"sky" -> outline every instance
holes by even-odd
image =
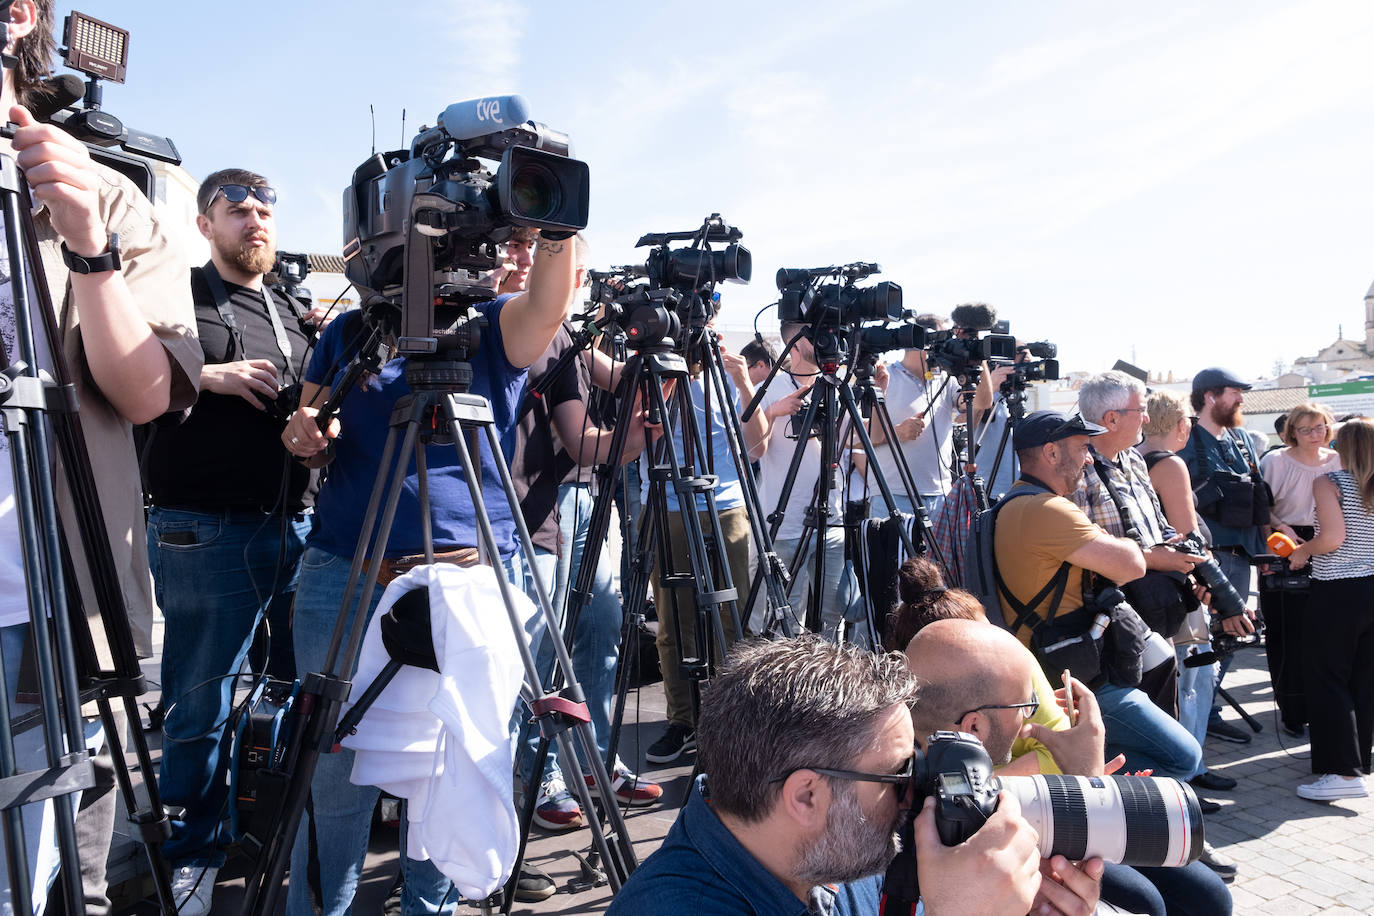
[[[229,165],[261,171],[277,186],[279,241],[284,249],[339,254],[342,192],[373,148],[372,105],[378,149],[399,149],[451,102],[515,91],[528,99],[534,118],[568,134],[591,172],[592,266],[644,262],[640,234],[694,228],[715,211],[740,228],[754,259],[753,283],[722,285],[722,325],[747,329],[776,298],[775,270],[875,260],[904,291],[906,308],[945,314],[961,302],[989,302],[1021,338],[1056,341],[1064,369],[1102,370],[1120,359],[1179,377],[1218,363],[1257,379],[1344,336],[1363,340],[1364,295],[1374,280],[1374,66],[1374,4],[1352,0],[1257,0],[1157,4],[888,2],[875,0],[671,4],[419,1],[391,4],[289,0],[233,17],[210,4],[86,0],[80,11],[131,30],[127,84],[106,86],[103,106],[132,127],[172,137],[194,179]],[[766,334],[777,330],[771,308],[757,319]]]

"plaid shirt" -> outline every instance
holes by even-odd
[[[1103,467],[1123,498],[1147,549],[1176,537],[1176,533],[1166,520],[1143,458],[1135,448],[1124,449],[1114,461],[1106,460],[1090,445],[1090,450],[1095,466],[1085,468],[1082,482],[1070,498],[1094,522],[1116,537],[1125,537],[1126,533],[1116,506],[1109,491],[1100,478],[1097,468]]]

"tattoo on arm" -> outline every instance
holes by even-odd
[[[565,242],[540,239],[537,243],[537,251],[544,252],[555,255],[560,253],[564,250]]]

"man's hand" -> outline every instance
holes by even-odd
[[[304,313],[303,318],[314,326],[317,331],[323,331],[334,318],[341,314],[342,310],[338,309],[333,305],[316,305]]]
[[[338,437],[341,428],[338,418],[333,418],[329,424],[328,437],[320,430],[316,420],[319,414],[319,409],[310,407],[300,407],[291,417],[281,436],[284,445],[291,454],[308,461],[317,457],[329,446],[329,440]]]
[[[992,370],[987,374],[991,385],[995,392],[1015,372],[1015,365],[1004,365]]]
[[[1256,632],[1253,622],[1255,614],[1247,607],[1243,613],[1222,619],[1222,630],[1229,635],[1237,637],[1243,637]],[[1296,569],[1301,567],[1292,567]]]
[[[1036,832],[1020,814],[1019,800],[1004,790],[999,794],[997,810],[971,838],[955,847],[947,847],[940,841],[934,819],[934,799],[929,797],[913,826],[921,896],[927,916],[955,916],[977,912],[981,916],[1025,916],[1040,889],[1041,879]]]
[[[749,379],[747,362],[743,357],[729,351],[723,343],[719,347],[721,357],[722,367],[736,383],[736,387],[742,390],[747,386],[752,390],[752,383]]]
[[[1040,860],[1041,879],[1040,888],[1031,911],[1032,916],[1053,916],[1058,913],[1064,916],[1091,916],[1096,912],[1101,890],[1101,880],[1105,867],[1102,859],[1094,857],[1076,865],[1059,854],[1051,858]]]
[[[886,364],[879,362],[875,367],[873,375],[873,384],[880,390],[885,392],[890,380],[890,373]]]
[[[1164,544],[1160,544],[1143,551],[1147,570],[1170,571],[1188,574],[1199,563],[1205,560],[1205,556],[1182,552]]]
[[[109,237],[99,213],[98,191],[99,181],[85,146],[61,128],[48,124],[38,124],[24,106],[15,105],[9,109],[9,120],[18,125],[12,142],[18,167],[22,169],[35,199],[48,208],[53,228],[73,253],[82,256],[93,256],[107,252],[109,245]]]
[[[925,419],[919,415],[908,418],[894,426],[898,441],[914,441],[920,436],[926,425]]]
[[[275,400],[279,391],[277,371],[271,361],[266,359],[252,359],[219,364],[206,364],[201,369],[201,389],[224,395],[240,397],[259,410],[266,410],[262,402]]]
[[[1087,685],[1070,676],[1075,711],[1069,712],[1067,692],[1063,687],[1055,691],[1057,702],[1077,723],[1066,730],[1056,731],[1038,723],[1028,723],[1021,728],[1020,736],[1035,739],[1047,748],[1064,774],[1093,777],[1105,775],[1107,771],[1104,760],[1105,726],[1095,697]]]
[[[768,406],[764,412],[766,417],[771,421],[791,416],[800,410],[804,399],[811,390],[811,386],[806,386],[798,389],[774,402]]]

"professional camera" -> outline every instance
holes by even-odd
[[[437,126],[421,128],[408,149],[373,155],[359,166],[343,196],[345,274],[364,294],[364,308],[394,336],[401,354],[432,354],[442,349],[473,349],[476,340],[465,328],[471,322],[470,305],[492,298],[491,274],[505,259],[501,247],[518,225],[572,235],[588,223],[589,173],[585,163],[568,157],[568,137],[529,119],[528,102],[514,94],[451,104],[439,115]],[[495,173],[482,166],[481,159],[500,160]]]
[[[1222,617],[1231,617],[1244,612],[1245,602],[1220,568],[1215,559],[1208,554],[1207,546],[1197,534],[1193,533],[1172,545],[1176,550],[1193,555],[1207,555],[1206,560],[1193,567],[1192,574],[1195,580],[1209,591],[1211,596],[1210,607]]]
[[[704,329],[719,306],[719,296],[714,287],[722,280],[748,284],[752,275],[752,258],[748,249],[739,244],[743,232],[727,223],[719,213],[712,213],[696,230],[646,234],[637,241],[636,247],[654,246],[644,265],[613,266],[609,271],[589,271],[592,301],[606,304],[609,317],[624,330],[628,346],[638,349],[665,344],[681,348]],[[674,249],[669,243],[688,240],[691,245]],[[712,244],[725,244],[720,250],[713,250]]]
[[[1022,815],[1037,830],[1040,857],[1063,855],[1072,862],[1099,856],[1105,861],[1133,866],[1186,866],[1202,855],[1204,837],[1202,813],[1195,794],[1187,784],[1172,778],[1120,776],[1086,777],[1055,775],[1000,777],[994,775],[992,761],[976,737],[960,732],[938,731],[928,739],[926,752],[916,749],[909,798],[910,813],[899,832],[903,836],[902,851],[886,871],[884,896],[898,902],[918,899],[912,823],[928,796],[935,796],[935,826],[945,846],[961,844],[977,831],[996,810],[998,792],[1006,789],[1018,798]],[[910,912],[884,904],[882,913]]]
[[[880,264],[860,262],[846,265],[816,268],[780,268],[775,279],[781,296],[778,306],[779,320],[783,322],[800,322],[816,326],[857,325],[866,322],[894,322],[903,318],[901,286],[885,280],[872,287],[859,288],[857,282],[881,271]],[[832,277],[832,282],[823,282]]]
[[[1273,554],[1257,554],[1250,559],[1257,568],[1260,587],[1272,591],[1308,591],[1311,585],[1310,568],[1299,570],[1293,570],[1289,558]]]
[[[943,369],[951,375],[972,378],[978,376],[983,362],[1000,360],[1009,362],[1014,360],[1016,352],[1015,337],[1006,332],[1010,329],[1005,321],[998,322],[994,308],[984,304],[965,304],[956,307],[951,311],[952,330],[932,331],[927,334],[927,358],[930,363]]]

